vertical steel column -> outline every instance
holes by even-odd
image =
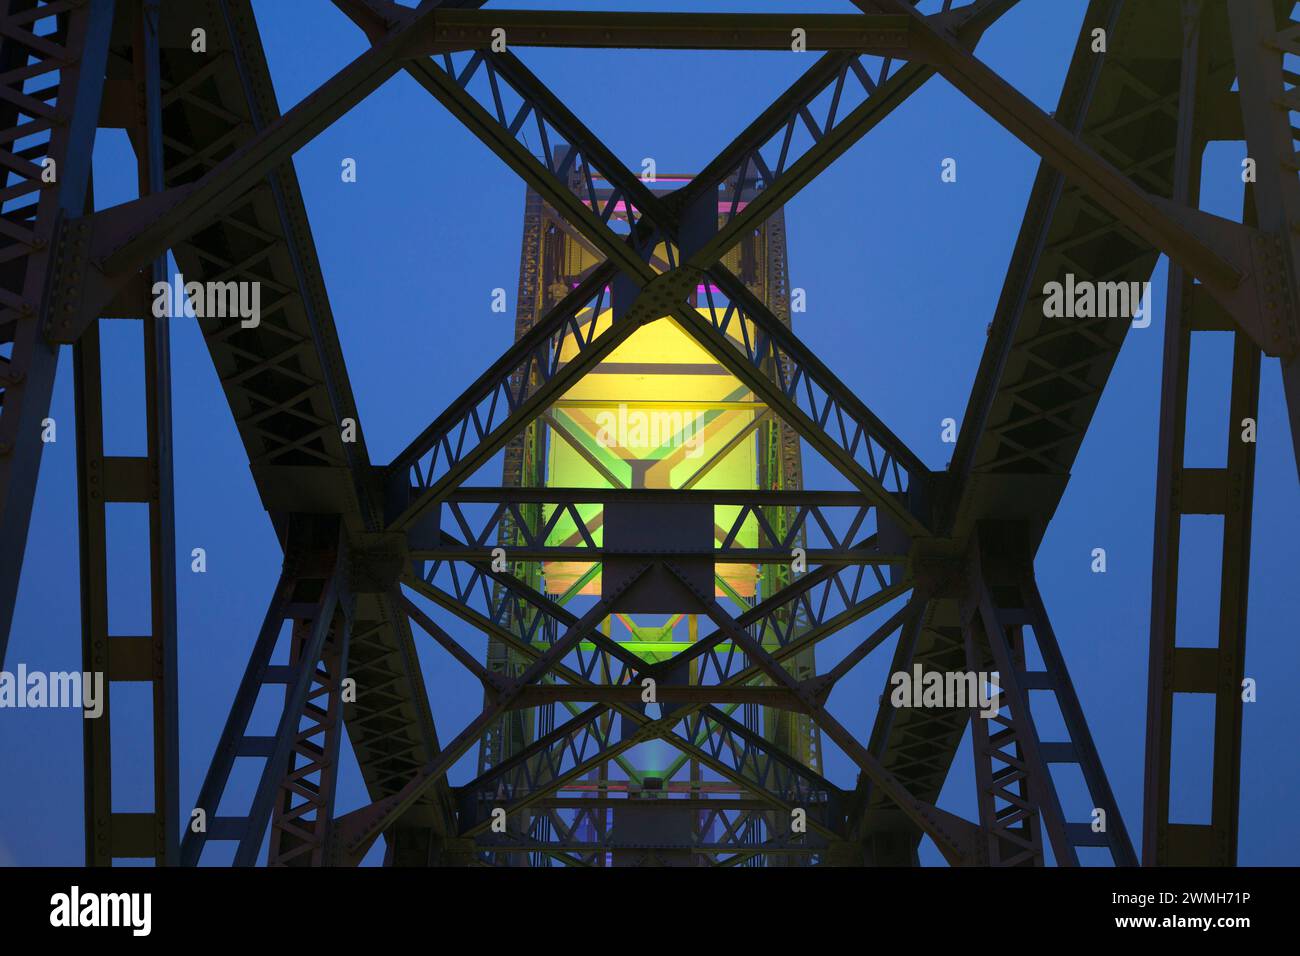
[[[109,657],[107,593],[106,500],[128,500],[123,478],[108,479],[103,444],[103,420],[99,323],[92,323],[73,347],[75,412],[76,416],[81,617],[82,625],[82,666],[86,671],[104,673],[104,701],[101,715],[96,719],[83,721],[84,834],[87,865],[111,865],[113,822],[118,822],[125,833],[126,820],[112,821],[111,774],[111,687],[115,680],[132,676],[126,669],[127,650],[139,648],[149,638],[124,638],[113,642],[113,661]],[[141,676],[152,672],[147,655],[132,655]]]
[[[148,426],[148,457],[156,485],[150,507],[150,533],[153,658],[154,798],[156,828],[163,830],[163,864],[179,864],[180,811],[179,806],[179,725],[175,519],[170,329],[167,318],[145,317],[144,337]],[[143,134],[146,146],[141,195],[165,190],[164,173],[160,27],[161,23],[161,0],[142,0],[136,49],[143,51],[136,71],[144,86]],[[167,256],[155,258],[150,271],[154,284],[168,279]]]
[[[78,487],[84,671],[105,674],[103,716],[83,724],[86,864],[106,867],[116,858],[152,858],[158,866],[178,863],[179,829],[175,561],[169,331],[166,319],[141,313],[145,372],[147,453],[143,456],[106,456],[104,449],[104,403],[99,321],[91,324],[73,347],[78,453]],[[106,514],[109,503],[145,503],[149,512],[150,633],[142,636],[113,635],[109,633]],[[111,757],[112,687],[125,682],[148,682],[152,690],[154,808],[143,811],[113,811]],[[161,86],[158,35],[159,0],[134,0],[134,63],[140,112],[134,139],[138,155],[140,195],[162,190]],[[166,257],[161,257],[137,279],[137,302],[148,302],[152,283],[166,278]]]
[[[22,37],[45,17],[33,0],[0,0],[0,13],[10,24],[0,41],[0,69],[8,79],[0,80],[0,156],[20,180],[0,190],[0,209],[5,227],[0,233],[0,335],[12,344],[8,359],[0,358],[0,565],[0,665],[4,661],[26,543],[43,442],[43,421],[48,415],[59,350],[48,341],[46,328],[57,318],[49,314],[53,293],[51,277],[65,267],[57,250],[65,219],[82,215],[85,207],[114,13],[114,0],[91,0],[57,16],[58,30],[49,37]],[[27,95],[22,91],[33,79],[58,72],[56,102]],[[15,141],[47,136],[47,143],[21,149],[21,157],[12,151]],[[42,160],[53,160],[56,182],[47,184]]]
[[[743,238],[738,248],[742,264],[742,278],[785,327],[792,327],[791,294],[784,214],[779,208],[766,220],[762,229]],[[803,489],[801,446],[798,433],[784,421],[774,417],[758,429],[759,486],[764,490],[798,491]],[[820,729],[809,715],[768,709],[763,714],[764,733],[767,738],[820,774],[821,770]],[[760,570],[764,598],[791,585],[795,579],[789,564],[765,564]],[[796,518],[795,509],[781,506],[764,507],[765,518],[778,535],[784,537]],[[798,680],[811,679],[816,673],[815,651],[811,649],[797,654],[787,665]],[[784,835],[789,827],[787,816],[773,812],[760,817],[769,834]],[[767,858],[768,866],[807,865],[809,857],[777,854]],[[790,610],[797,633],[810,627],[805,608],[798,603]],[[773,382],[789,381],[790,368],[778,369],[770,365],[767,371]],[[743,269],[746,257],[754,260],[756,281],[749,283]],[[798,545],[807,549],[805,529],[801,527],[797,536]],[[745,190],[755,188],[747,181]]]
[[[290,516],[285,545],[286,557],[281,576],[199,795],[196,809],[203,812],[187,826],[180,850],[183,865],[197,865],[208,840],[236,842],[235,866],[253,866],[267,831],[277,796],[296,782],[291,754],[302,741],[303,721],[319,721],[318,708],[310,704],[319,669],[332,633],[341,668],[345,659],[348,636],[337,631],[351,628],[352,601],[344,569],[345,560],[337,542],[338,528],[334,527],[335,544],[326,550],[327,528],[306,517]],[[265,758],[257,787],[243,816],[217,816],[237,758]],[[251,716],[262,687],[284,686],[286,699],[273,735],[250,733]],[[288,664],[271,663],[285,624],[308,627],[307,637]],[[321,807],[332,805],[333,768],[320,777],[320,792],[311,797]],[[323,859],[328,850],[323,841],[329,830],[327,821],[319,838]],[[317,733],[309,723],[307,737]]]
[[[348,653],[352,628],[346,601],[332,625],[319,661],[313,666],[307,659],[311,652],[314,621],[295,622],[289,666],[293,670],[311,667],[311,687],[302,708],[303,725],[296,728],[274,809],[268,853],[268,866],[324,866],[329,859],[339,757],[344,730],[343,711],[344,684],[348,670]],[[285,707],[292,707],[293,686],[285,684]]]
[[[541,195],[530,188],[526,192],[514,334],[518,341],[557,300],[553,289],[564,281],[562,233],[554,228]],[[485,732],[480,743],[477,776],[482,774],[526,747],[533,739],[545,733],[546,716],[553,727],[554,707],[510,710]],[[545,453],[545,425],[535,420],[505,446],[502,487],[528,487],[544,485]],[[527,659],[501,642],[489,636],[486,662],[490,671],[513,679],[526,669]],[[508,553],[521,542],[523,530],[517,527],[513,516],[506,516],[500,523],[497,542]],[[522,620],[514,613],[515,604],[507,603],[503,625],[524,639],[529,639],[532,622],[526,616],[534,612],[524,607]],[[541,589],[540,565],[512,562],[512,573],[533,587]],[[542,525],[540,505],[522,505],[518,512],[528,531],[535,533]],[[512,832],[529,832],[537,819],[527,814],[508,822]],[[494,596],[505,596],[501,585],[493,584]],[[523,862],[525,854],[512,855],[511,863]],[[511,385],[517,389],[524,383],[516,379]]]
[[[1041,833],[1046,766],[1030,748],[1033,731],[1023,697],[1015,696],[1011,701],[998,701],[1008,713],[985,718],[974,706],[970,710],[979,820],[986,845],[987,861],[990,866],[1042,866],[1045,862]],[[1019,687],[1008,687],[1005,678],[1023,667],[1023,648],[1018,639],[1007,643],[1005,631],[997,620],[996,611],[985,607],[985,594],[977,593],[963,610],[962,630],[968,671],[984,674],[990,665],[1000,673],[999,695],[1005,690],[1018,694]],[[1056,836],[1064,833],[1058,805],[1055,809]],[[983,581],[977,582],[978,592],[987,591]]]
[[[1093,811],[1103,810],[1104,828],[1095,830],[1091,822],[1065,822],[1065,839],[1075,849],[1087,846],[1107,849],[1115,866],[1137,866],[1138,859],[1084,716],[1083,710],[1031,570],[1027,566],[1019,583],[1018,597],[1024,614],[1022,619],[1032,632],[1033,640],[1043,661],[1043,670],[1017,674],[1022,689],[1048,692],[1053,695],[1065,727],[1066,741],[1039,742],[1040,752],[1049,769],[1054,764],[1076,764],[1084,781]],[[1020,638],[1023,645],[1023,629]]]
[[[1147,717],[1143,860],[1146,865],[1235,865],[1239,808],[1240,754],[1250,535],[1256,444],[1240,440],[1243,419],[1257,417],[1260,351],[1182,269],[1172,262],[1169,267],[1157,479]],[[1187,468],[1184,463],[1192,336],[1216,331],[1233,337],[1233,363],[1225,467]],[[1181,520],[1184,515],[1223,515],[1218,641],[1215,647],[1178,647],[1177,605]],[[1174,823],[1171,818],[1174,699],[1176,694],[1212,694],[1215,702],[1211,810],[1209,823]],[[1198,0],[1184,5],[1184,56],[1181,80],[1174,199],[1194,207],[1199,201],[1201,158],[1207,145],[1197,120],[1198,81],[1201,74],[1201,6]],[[1247,195],[1246,221],[1253,219]]]
[[[1295,20],[1294,4],[1286,4],[1291,17],[1276,20],[1271,0],[1235,0],[1227,4],[1248,155],[1256,160],[1257,180],[1254,186],[1255,221],[1261,234],[1259,259],[1267,271],[1265,317],[1282,343],[1281,360],[1295,455],[1300,470],[1300,243],[1296,234],[1300,227],[1300,129],[1289,115],[1300,111],[1300,79],[1284,65],[1284,55],[1300,56],[1300,21]]]
[[[1026,529],[1016,523],[985,523],[977,533],[977,561],[971,563],[969,598],[964,602],[963,615],[968,668],[978,672],[990,663],[997,669],[1001,713],[986,721],[972,710],[981,822],[988,832],[989,862],[995,865],[1040,865],[1044,862],[1036,825],[1040,822],[1048,835],[1057,866],[1079,866],[1078,849],[1088,847],[1106,848],[1115,866],[1136,866],[1137,860],[1034,579]],[[1076,764],[1083,778],[1092,813],[1104,813],[1086,822],[1068,820],[1050,768],[1057,764]],[[1042,740],[1031,711],[1030,691],[1052,693],[1064,723],[1065,739]],[[1043,669],[1029,670],[1025,645],[1030,637],[1043,660]]]

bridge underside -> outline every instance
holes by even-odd
[[[382,836],[388,865],[914,865],[926,836],[950,865],[1235,864],[1254,443],[1232,440],[1224,468],[1183,467],[1190,342],[1207,331],[1233,336],[1230,422],[1255,419],[1262,359],[1281,361],[1294,439],[1300,434],[1298,26],[1281,0],[1090,0],[1056,111],[1044,114],[973,55],[1015,0],[854,0],[861,13],[732,15],[492,11],[475,2],[333,0],[371,41],[368,50],[286,114],[277,105],[250,0],[0,0],[0,147],[8,173],[0,207],[0,636],[9,634],[59,345],[74,350],[84,669],[153,689],[153,810],[114,811],[109,718],[85,724],[86,863],[136,858],[193,866],[211,841],[233,844],[235,863],[356,865]],[[782,206],[937,73],[1042,157],[948,470],[934,473],[797,336]],[[371,462],[291,154],[397,72],[404,71],[527,183],[514,342],[391,463]],[[1143,283],[1165,255],[1170,265],[1160,427],[1143,830],[1135,847],[1114,799],[1034,576],[1034,561],[1130,324],[1125,320],[1056,317],[1045,301],[1051,282]],[[259,323],[198,318],[285,563],[195,808],[180,806],[170,359],[165,321],[150,310],[169,250],[187,281],[260,284]],[[631,171],[515,55],[530,46],[787,50],[804,41],[808,70],[695,175],[654,177]],[[879,706],[868,739],[858,740],[827,707],[836,685],[869,654],[892,653],[890,674],[998,674],[992,710],[975,700]],[[145,326],[148,455],[105,455],[100,322],[137,319]],[[149,505],[151,633],[124,637],[108,630],[105,506],[117,501]],[[1218,646],[1180,647],[1175,617],[1181,515],[1224,516]],[[1202,694],[1216,701],[1209,824],[1171,823],[1171,725],[1174,694]],[[1208,143],[1239,140],[1255,162],[1240,223],[1199,210],[1201,160]],[[483,697],[482,712],[450,738],[436,732],[415,647],[426,639]],[[126,129],[139,164],[139,199],[95,212],[89,160],[97,129]],[[973,747],[978,817],[966,820],[936,806],[965,736]],[[371,802],[337,815],[333,797],[342,747],[352,747]],[[225,798],[236,759],[262,760],[256,787],[236,812]],[[1052,768],[1078,770],[1092,815],[1065,806]],[[1029,696],[1051,694],[1065,730],[1047,736],[1035,722]],[[285,699],[273,729],[254,727],[254,704],[269,685]],[[848,789],[822,775],[829,747],[859,770]],[[836,489],[805,488],[804,464],[815,458],[837,474]],[[476,751],[474,778],[453,785],[448,770]]]

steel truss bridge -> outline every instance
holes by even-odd
[[[235,863],[291,865],[356,865],[383,835],[388,865],[915,865],[923,836],[953,865],[1235,864],[1254,444],[1230,440],[1225,468],[1183,467],[1190,345],[1208,331],[1233,336],[1230,421],[1255,417],[1262,357],[1281,361],[1293,439],[1300,436],[1300,132],[1293,3],[1258,0],[1090,0],[1057,108],[1049,116],[975,57],[978,43],[1015,0],[853,0],[861,13],[668,14],[490,10],[473,1],[333,0],[368,38],[370,48],[285,114],[278,107],[249,0],[0,0],[0,387],[0,660],[10,631],[59,348],[72,347],[75,375],[83,669],[153,689],[153,810],[114,810],[109,713],[84,725],[86,864],[133,858],[194,865],[210,841],[233,845]],[[791,323],[782,206],[937,73],[1042,157],[948,471],[933,474],[800,339]],[[370,461],[291,155],[397,72],[405,71],[528,184],[516,341],[391,463]],[[1170,262],[1160,420],[1143,834],[1136,846],[1120,816],[1035,581],[1033,562],[1129,324],[1044,316],[1043,287],[1068,273],[1092,282],[1147,280],[1162,253]],[[175,549],[168,326],[149,311],[169,251],[188,280],[261,283],[261,325],[204,317],[199,323],[284,554],[283,569],[194,810],[179,803]],[[657,189],[627,168],[513,52],[529,46],[786,50],[802,29],[809,68],[695,176]],[[636,334],[669,321],[758,410],[717,455],[756,448],[758,482],[732,490],[694,482],[623,481],[588,448],[584,467],[611,472],[591,487],[563,486],[545,468],[550,449],[585,447],[556,409]],[[827,696],[852,666],[897,636],[890,672],[998,670],[1002,710],[883,707],[861,742],[826,710]],[[140,319],[146,350],[146,457],[105,455],[100,320]],[[148,504],[152,626],[147,636],[108,631],[105,506],[116,501]],[[1218,646],[1190,648],[1175,643],[1181,515],[1224,517]],[[1171,776],[1173,694],[1207,695],[1216,702],[1209,823],[1171,823]],[[435,731],[415,647],[431,638],[483,687],[483,712],[449,739]],[[1220,141],[1243,141],[1258,167],[1239,223],[1199,209],[1201,154]],[[89,162],[98,129],[125,129],[138,160],[139,198],[95,211]],[[978,819],[963,819],[935,805],[968,724],[974,749]],[[1064,807],[1050,768],[1073,765],[1110,823],[1102,832]],[[337,815],[333,797],[345,729],[371,802]],[[238,812],[217,814],[237,758],[263,760],[257,788]],[[1064,717],[1065,736],[1050,740],[1028,710],[1030,692],[1050,692]],[[852,490],[804,489],[802,452],[830,462]],[[672,607],[676,624],[621,640],[609,622]],[[823,738],[860,769],[852,790],[821,776]],[[249,718],[264,687],[284,691],[275,731],[258,734]],[[867,618],[839,663],[818,669],[814,647]],[[656,776],[635,755],[656,740],[679,758]],[[453,787],[446,771],[478,746],[476,778]],[[467,625],[489,639],[484,660],[452,634]],[[500,486],[472,476],[504,459]],[[579,567],[563,595],[547,583]]]

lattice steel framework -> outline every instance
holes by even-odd
[[[109,710],[85,731],[86,860],[197,864],[208,840],[236,843],[235,863],[255,863],[268,832],[270,864],[356,865],[382,834],[389,865],[545,864],[590,865],[912,865],[925,835],[951,864],[1076,865],[1087,847],[1120,864],[1235,863],[1254,444],[1232,441],[1225,468],[1183,467],[1190,341],[1207,330],[1232,334],[1231,422],[1255,417],[1262,355],[1281,360],[1293,439],[1300,438],[1299,23],[1282,0],[1090,0],[1057,110],[1048,116],[973,56],[975,45],[1016,0],[853,0],[862,12],[839,15],[586,13],[485,10],[475,1],[333,0],[370,39],[370,49],[282,116],[247,0],[0,0],[0,387],[0,642],[8,641],[59,346],[71,345],[75,363],[84,669],[152,687],[154,810],[114,812]],[[937,73],[1042,157],[949,470],[933,474],[801,340],[791,323],[783,204]],[[527,183],[515,343],[387,466],[370,462],[290,155],[402,69]],[[1126,333],[1127,322],[1048,317],[1043,289],[1067,273],[1095,282],[1145,281],[1162,253],[1171,261],[1161,408],[1143,841],[1130,843],[1035,581],[1032,562]],[[190,280],[261,283],[265,306],[256,328],[209,317],[198,320],[284,553],[284,567],[194,813],[179,805],[170,361],[166,321],[152,317],[149,292],[171,254]],[[546,470],[547,442],[567,441],[556,405],[640,330],[671,320],[762,412],[719,455],[753,443],[755,486],[557,487]],[[803,30],[811,66],[690,181],[657,188],[626,168],[512,52],[530,46],[786,50]],[[881,707],[865,743],[828,713],[826,698],[851,668],[897,634],[891,672],[998,670],[1001,709]],[[139,320],[145,329],[147,455],[105,455],[100,321]],[[1217,647],[1180,647],[1175,617],[1181,515],[1224,516],[1221,617]],[[109,633],[104,513],[114,501],[148,504],[152,616],[148,636]],[[1177,693],[1215,698],[1211,822],[1170,822],[1172,700]],[[483,712],[447,743],[438,741],[416,655],[412,622],[483,685]],[[1239,224],[1198,209],[1200,160],[1208,142],[1243,140],[1258,169]],[[139,160],[139,199],[95,212],[89,160],[98,128],[125,128]],[[669,606],[692,622],[685,646],[649,653],[613,636],[610,619]],[[974,741],[978,820],[964,820],[934,805],[966,727]],[[333,795],[345,729],[372,802],[336,817]],[[1076,766],[1107,829],[1066,813],[1050,768]],[[265,761],[247,806],[218,814],[235,759]],[[849,492],[805,489],[802,453],[816,453],[846,478]],[[870,619],[851,651],[819,674],[813,650],[828,637]],[[851,791],[821,776],[823,737],[861,770]],[[1030,710],[1030,691],[1054,695],[1065,737],[1045,740]],[[267,685],[285,692],[274,733],[255,733],[250,714]],[[546,568],[567,561],[589,568],[565,595],[548,591]],[[677,762],[650,775],[634,754],[652,740],[672,746]],[[723,587],[722,565],[753,568],[753,595]],[[475,779],[452,787],[447,770],[477,746]],[[452,634],[469,626],[489,640],[481,661]],[[500,488],[466,483],[503,455]]]

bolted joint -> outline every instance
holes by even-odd
[[[1258,330],[1259,344],[1267,355],[1289,358],[1300,352],[1300,303],[1297,299],[1297,283],[1290,266],[1294,259],[1289,238],[1260,231],[1252,236],[1252,253],[1261,323]]]
[[[51,345],[71,344],[76,341],[87,326],[98,317],[87,309],[86,287],[91,280],[91,243],[92,231],[86,219],[69,219],[59,215],[55,225],[50,245],[50,265],[45,298],[45,308],[41,318],[42,332]]]
[[[377,594],[391,592],[397,585],[399,579],[408,567],[410,559],[404,535],[391,533],[357,535],[351,542],[347,554],[350,583],[354,592],[360,594]]]
[[[379,42],[396,26],[400,24],[412,11],[388,0],[334,0],[335,5],[344,13],[362,30],[373,45]]]
[[[968,561],[963,554],[954,554],[949,551],[930,550],[918,547],[911,558],[911,572],[917,588],[938,599],[962,598],[968,592]]]

